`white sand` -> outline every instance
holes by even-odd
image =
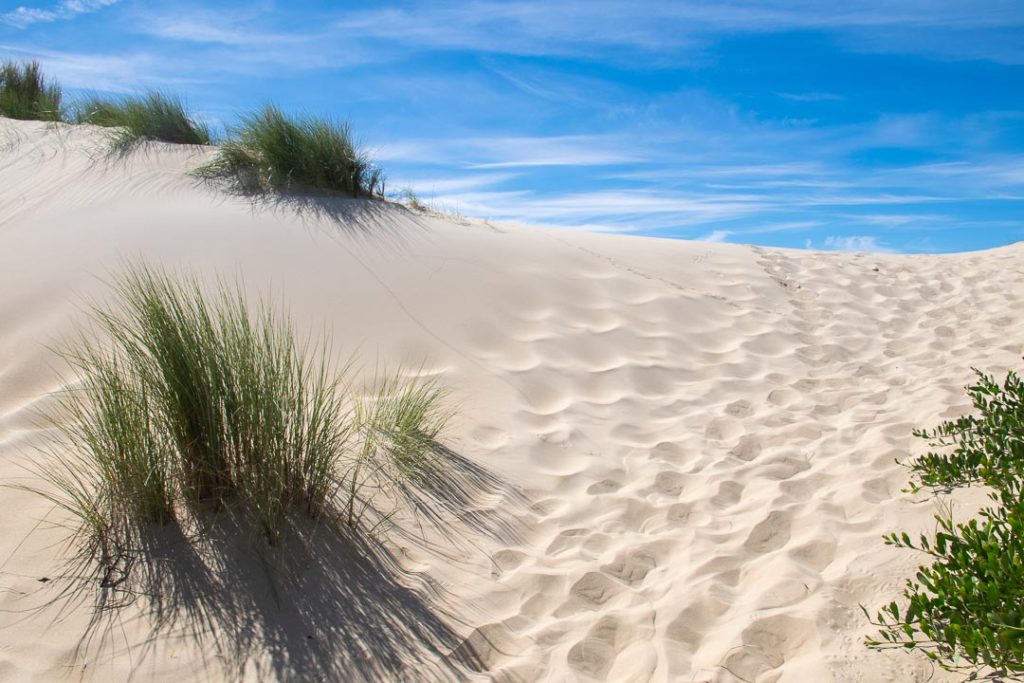
[[[449,446],[499,479],[448,527],[452,538],[417,529],[408,518],[386,538],[403,565],[388,603],[359,598],[337,573],[346,563],[344,548],[333,547],[274,590],[241,572],[219,584],[235,606],[203,622],[185,617],[160,629],[145,597],[93,619],[92,589],[65,571],[60,515],[36,495],[0,488],[0,680],[230,680],[239,667],[247,680],[445,680],[449,679],[663,681],[926,681],[934,671],[921,657],[867,651],[861,641],[871,630],[857,604],[875,609],[894,597],[920,558],[882,545],[884,531],[928,529],[935,506],[900,493],[908,473],[893,461],[920,447],[909,431],[964,412],[971,365],[996,373],[1019,365],[1024,329],[1024,247],[942,257],[822,253],[524,228],[417,214],[396,206],[341,201],[334,216],[292,206],[258,207],[198,185],[184,174],[210,152],[154,145],[122,162],[103,160],[95,130],[0,120],[0,479],[21,483],[42,439],[32,416],[60,386],[52,346],[79,328],[83,300],[108,294],[104,279],[132,258],[243,278],[253,292],[271,290],[289,305],[301,329],[332,331],[338,353],[419,365],[441,376],[461,406]]]

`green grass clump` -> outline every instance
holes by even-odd
[[[437,442],[438,435],[443,431],[451,417],[451,413],[446,407],[446,393],[433,379],[403,378],[401,371],[393,374],[378,372],[372,386],[366,386],[354,403],[361,441],[343,478],[346,490],[346,520],[349,525],[357,525],[366,511],[373,510],[374,494],[382,493],[393,503],[403,500],[418,501],[417,492],[432,485],[431,478],[444,468]]]
[[[913,492],[926,487],[939,492],[976,483],[989,487],[992,503],[981,511],[979,517],[960,524],[953,521],[951,507],[936,516],[937,528],[933,538],[923,534],[916,543],[905,532],[887,535],[886,544],[924,552],[933,562],[919,569],[914,580],[908,580],[902,594],[903,609],[894,600],[877,614],[873,623],[881,628],[880,635],[867,641],[872,648],[903,648],[922,651],[945,670],[965,672],[972,677],[984,676],[1019,680],[1024,671],[1024,383],[1012,370],[1001,385],[993,378],[977,371],[979,380],[967,389],[977,414],[946,422],[934,430],[914,433],[928,440],[934,449],[911,464]]]
[[[398,193],[397,199],[409,208],[419,212],[427,212],[430,208],[412,188],[405,188]]]
[[[175,519],[174,476],[171,446],[156,423],[145,384],[129,371],[121,354],[104,352],[84,338],[69,359],[82,376],[81,386],[63,395],[60,427],[63,435],[53,466],[39,470],[51,487],[44,495],[73,514],[82,524],[88,554],[96,556],[104,568],[114,566],[126,547],[137,546],[142,531],[148,526],[165,524]]]
[[[211,139],[208,126],[190,115],[179,97],[154,91],[143,95],[113,99],[91,96],[78,103],[75,109],[75,119],[77,123],[86,123],[116,129],[111,140],[113,148],[120,151],[127,151],[142,141],[161,141],[170,143],[203,145],[210,144]]]
[[[240,126],[230,131],[228,140],[222,143],[216,159],[196,171],[202,177],[227,177],[242,191],[250,193],[282,191],[322,191],[343,193],[356,197],[379,197],[383,195],[384,181],[382,173],[354,142],[348,125],[315,118],[290,118],[275,106],[267,106],[256,113],[244,118]]]
[[[131,362],[130,369],[145,385],[178,457],[181,492],[192,503],[218,505],[229,499],[241,501],[272,539],[278,536],[290,510],[301,509],[316,517],[326,510],[334,487],[333,473],[348,436],[350,423],[337,382],[328,379],[324,354],[296,343],[290,323],[261,301],[252,315],[239,291],[223,287],[209,303],[195,279],[177,279],[139,267],[129,273],[118,289],[125,308],[118,316],[104,315],[104,326]]]
[[[95,311],[95,333],[81,336],[66,355],[81,384],[63,394],[53,421],[60,435],[53,464],[40,472],[50,486],[42,493],[78,518],[85,548],[109,570],[124,556],[138,553],[147,529],[173,523],[201,531],[205,517],[225,510],[240,514],[274,546],[288,533],[296,516],[362,528],[367,515],[378,510],[378,497],[385,496],[384,507],[395,510],[404,495],[423,483],[425,474],[441,468],[436,440],[448,420],[441,389],[433,382],[384,376],[373,393],[355,395],[341,374],[329,373],[328,347],[297,342],[290,322],[262,299],[250,307],[238,288],[221,284],[211,296],[192,278],[136,265],[116,282],[117,308]],[[391,513],[384,509],[374,527]]]
[[[42,73],[39,63],[35,61],[20,63],[6,60],[0,67],[0,115],[15,119],[32,120],[59,121],[63,120],[62,91],[58,85],[47,80]]]

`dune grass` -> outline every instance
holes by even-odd
[[[142,141],[159,141],[178,144],[206,145],[211,143],[210,129],[202,122],[190,115],[181,99],[173,95],[153,91],[142,95],[117,98],[87,97],[75,106],[75,123],[88,123],[114,129],[111,138],[112,148],[118,151],[128,151]]]
[[[296,516],[363,529],[366,513],[378,510],[377,497],[385,495],[384,508],[395,510],[408,487],[416,487],[424,472],[444,465],[436,460],[437,438],[450,418],[436,382],[401,379],[402,373],[384,374],[374,390],[356,396],[345,379],[350,366],[331,373],[328,344],[298,343],[290,321],[262,299],[250,307],[238,287],[222,284],[209,296],[195,278],[134,265],[116,283],[117,307],[94,310],[96,329],[78,338],[66,355],[80,384],[61,395],[60,409],[51,417],[60,435],[51,464],[39,472],[48,485],[42,493],[78,519],[83,548],[109,570],[123,555],[138,553],[147,530],[173,523],[201,531],[208,516],[229,510],[274,546],[289,533]]]
[[[0,115],[11,118],[27,120],[62,121],[64,117],[62,105],[62,91],[59,85],[45,78],[37,61],[24,62],[4,61],[0,67]]]
[[[365,385],[353,404],[360,437],[358,447],[343,476],[346,522],[351,526],[360,524],[366,511],[374,510],[374,495],[383,494],[391,504],[416,498],[415,491],[429,485],[431,476],[444,467],[439,455],[437,439],[451,419],[452,413],[447,404],[447,394],[436,380],[405,376],[401,370],[391,373],[379,369],[372,382]]]
[[[196,279],[175,277],[139,266],[129,271],[117,288],[123,305],[119,315],[100,314],[101,324],[125,359],[123,372],[146,391],[145,399],[156,416],[159,438],[171,443],[175,455],[177,493],[189,506],[218,508],[230,501],[248,512],[271,541],[278,540],[292,511],[301,510],[316,518],[327,509],[335,488],[334,472],[351,430],[351,418],[338,384],[327,376],[325,351],[297,343],[289,321],[262,301],[251,312],[237,288],[223,287],[208,301]]]
[[[128,371],[120,354],[106,354],[84,339],[69,360],[83,375],[81,387],[64,395],[61,428],[63,436],[56,451],[54,466],[39,469],[50,488],[40,491],[48,498],[70,512],[81,522],[87,554],[96,556],[102,567],[111,567],[126,548],[137,545],[140,534],[146,527],[171,522],[175,516],[172,465],[170,445],[155,424],[145,385]]]
[[[427,212],[430,208],[412,188],[403,188],[398,194],[396,199],[409,208],[419,212]]]
[[[240,190],[248,193],[321,191],[342,193],[357,197],[382,197],[384,190],[384,176],[355,143],[347,124],[312,118],[291,118],[274,106],[266,106],[262,110],[243,119],[240,126],[229,131],[229,138],[221,144],[217,158],[196,171],[197,175],[210,178],[227,178]]]

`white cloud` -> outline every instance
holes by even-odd
[[[529,223],[578,227],[583,226],[607,226],[600,229],[622,231],[696,230],[709,225],[719,224],[760,213],[767,208],[755,202],[737,202],[726,196],[703,195],[690,197],[644,191],[611,190],[541,196],[526,190],[472,191],[441,194],[435,198],[440,203],[457,206],[466,214]]]
[[[825,240],[825,248],[840,251],[865,252],[894,252],[895,250],[883,244],[879,243],[875,236],[828,236]]]
[[[376,159],[412,163],[431,163],[441,159],[460,160],[467,168],[480,170],[540,166],[590,166],[623,164],[645,161],[635,150],[629,149],[618,137],[601,135],[579,135],[573,136],[476,137],[441,140],[410,140],[394,142],[376,147],[373,153]]]
[[[411,188],[419,195],[430,198],[440,194],[446,194],[474,190],[499,184],[517,178],[520,174],[506,173],[481,173],[472,175],[443,177],[430,177],[419,179],[414,177],[389,179],[389,184],[397,188]]]
[[[21,6],[0,15],[0,21],[19,28],[24,28],[37,23],[44,23],[73,18],[77,15],[94,12],[108,6],[115,4],[120,0],[63,0],[51,9],[40,9]]]
[[[393,41],[409,48],[467,49],[512,54],[595,54],[615,45],[654,53],[692,51],[720,34],[767,33],[794,30],[821,31],[837,35],[854,50],[885,52],[924,53],[957,59],[979,58],[1016,63],[1024,62],[1024,49],[1015,44],[1014,32],[1005,29],[1024,24],[1024,14],[1016,2],[989,2],[984,10],[958,0],[894,0],[881,6],[873,0],[849,0],[841,4],[795,0],[736,0],[726,3],[709,0],[682,0],[675,2],[622,3],[618,0],[563,0],[557,3],[538,0],[475,1],[471,2],[436,3],[352,12],[339,19],[335,26],[349,39],[365,37]],[[987,28],[1000,30],[996,35],[981,35]]]
[[[887,228],[902,227],[918,223],[934,224],[950,221],[949,217],[939,214],[839,214],[839,216],[851,222],[857,222]]]
[[[35,23],[55,21],[58,17],[57,13],[53,11],[19,6],[13,10],[0,15],[0,21],[19,28],[25,27]]]
[[[731,231],[723,230],[714,230],[709,233],[696,239],[700,241],[719,243],[727,241],[727,239],[732,233]]]
[[[51,75],[65,87],[127,93],[136,91],[141,87],[178,87],[196,82],[180,75],[190,73],[182,65],[162,56],[143,52],[104,54],[69,52],[30,48],[0,44],[0,55],[37,59],[43,62],[47,75]]]
[[[300,31],[291,33],[264,30],[257,25],[263,13],[251,11],[197,10],[185,14],[152,14],[143,16],[136,27],[138,31],[152,36],[179,41],[240,47],[264,47],[274,45],[293,45],[312,42],[325,37],[323,31],[315,28],[307,32]]]
[[[785,93],[781,92],[777,95],[782,98],[794,101],[803,102],[841,101],[847,99],[843,96],[838,94],[825,92],[793,93]]]

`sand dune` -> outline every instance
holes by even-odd
[[[106,278],[131,258],[240,277],[251,291],[272,291],[305,330],[332,332],[338,352],[410,364],[440,376],[461,406],[448,445],[491,478],[447,521],[447,533],[417,530],[408,518],[386,540],[395,560],[393,585],[371,605],[354,596],[344,547],[327,547],[283,588],[261,580],[220,585],[234,605],[202,623],[161,624],[144,596],[96,620],[92,604],[63,566],[59,517],[43,499],[15,489],[0,489],[0,680],[323,680],[892,681],[946,680],[920,657],[865,650],[866,623],[858,604],[874,608],[894,597],[919,558],[881,545],[884,531],[929,528],[935,505],[901,494],[907,472],[893,461],[918,447],[909,431],[964,412],[971,365],[994,373],[1019,364],[1024,330],[1024,247],[944,256],[825,253],[548,230],[412,212],[399,206],[351,200],[253,203],[199,184],[185,174],[210,152],[155,144],[123,160],[105,159],[95,130],[0,120],[0,478],[21,483],[43,437],[33,417],[61,385],[51,347],[72,334],[83,319],[82,302],[107,296]]]

